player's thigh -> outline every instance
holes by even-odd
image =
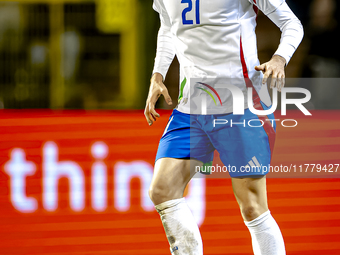
[[[201,166],[202,162],[192,159],[163,158],[161,158],[156,161],[155,165],[154,172],[149,191],[150,198],[154,203],[156,205],[166,201],[183,197],[184,190],[186,186],[195,173],[195,166]]]
[[[266,177],[265,176],[258,178],[232,178],[232,185],[234,194],[238,203],[240,207],[241,213],[245,221],[250,221],[256,218],[268,210],[267,198],[266,181]]]

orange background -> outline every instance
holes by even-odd
[[[119,212],[114,206],[114,191],[113,173],[114,165],[119,161],[129,162],[141,160],[153,165],[158,142],[168,119],[170,111],[160,111],[162,117],[150,128],[144,119],[142,111],[52,111],[48,110],[34,111],[28,110],[14,111],[6,110],[1,112],[0,129],[0,254],[159,254],[169,254],[169,247],[158,215],[155,211],[145,212],[140,205],[140,180],[134,177],[131,182],[131,208],[126,212]],[[269,206],[282,231],[286,244],[287,254],[321,254],[325,255],[340,254],[340,180],[337,175],[329,175],[324,178],[295,178],[291,174],[288,178],[268,178],[268,188]],[[303,164],[307,163],[340,164],[340,111],[315,111],[312,117],[305,117],[297,112],[291,112],[287,115],[300,121],[296,128],[282,128],[279,124],[273,164]],[[252,254],[250,236],[241,218],[237,204],[232,193],[230,179],[206,179],[206,205],[205,218],[201,228],[205,254]],[[42,207],[42,147],[48,141],[54,141],[59,146],[59,161],[72,160],[80,165],[85,175],[85,209],[79,212],[72,211],[69,205],[69,187],[67,179],[61,178],[59,182],[59,202],[57,211],[49,212]],[[26,154],[26,160],[34,162],[36,166],[35,174],[26,178],[26,195],[37,200],[39,209],[31,213],[23,213],[15,210],[10,200],[10,178],[4,170],[4,164],[10,160],[10,153],[13,148],[22,148]],[[104,161],[108,168],[108,188],[107,209],[103,212],[96,212],[91,206],[91,182],[90,178],[91,166],[94,161],[90,152],[91,145],[97,141],[104,141],[108,146],[110,152]]]

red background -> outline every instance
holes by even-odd
[[[0,254],[163,254],[169,254],[169,247],[158,215],[155,211],[147,212],[140,207],[140,180],[134,177],[131,182],[131,208],[126,212],[119,212],[114,207],[113,184],[113,168],[115,163],[119,161],[131,162],[137,160],[143,160],[153,165],[158,142],[170,114],[170,111],[160,111],[162,117],[152,127],[148,126],[141,111],[32,111],[28,110],[16,111],[7,110],[0,112]],[[340,254],[340,179],[334,178],[295,178],[292,174],[289,178],[268,178],[268,188],[269,206],[282,231],[286,244],[287,254]],[[305,117],[296,112],[289,112],[289,118],[295,118],[300,122],[296,128],[282,128],[279,124],[273,164],[303,164],[307,163],[340,164],[340,111],[317,111],[310,117]],[[230,179],[206,179],[206,216],[201,228],[205,254],[252,254],[250,235],[241,218],[238,207],[232,192]],[[42,146],[48,141],[54,141],[59,147],[59,160],[71,160],[77,162],[82,168],[86,176],[85,185],[86,196],[85,209],[80,212],[75,212],[70,209],[68,196],[69,190],[67,179],[61,178],[59,182],[59,203],[57,211],[49,212],[44,209],[42,203]],[[10,160],[10,153],[13,148],[22,148],[26,154],[26,160],[34,162],[37,168],[35,174],[26,178],[26,195],[38,200],[38,209],[32,213],[24,213],[16,211],[10,201],[10,179],[4,170],[4,164]],[[90,184],[90,172],[93,159],[90,153],[91,145],[97,141],[103,141],[109,146],[109,154],[104,161],[108,168],[108,208],[103,212],[98,213],[91,207]]]

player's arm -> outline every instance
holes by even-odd
[[[146,118],[149,125],[152,125],[155,120],[161,116],[155,111],[155,105],[160,95],[163,95],[167,103],[171,106],[172,101],[169,95],[166,87],[163,82],[165,78],[170,65],[173,60],[175,55],[175,51],[172,42],[172,38],[170,30],[170,20],[164,8],[155,2],[153,8],[159,13],[161,24],[158,34],[157,43],[157,50],[153,72],[152,79],[151,77],[149,92],[146,103],[144,114]]]
[[[272,81],[270,87],[274,88],[275,84],[280,92],[284,85],[284,81],[285,75],[284,69],[290,60],[295,51],[299,45],[303,37],[303,29],[302,25],[300,21],[295,15],[284,1],[280,0],[258,0],[256,4],[261,11],[279,27],[282,33],[280,42],[279,46],[277,50],[274,54],[271,60],[267,62],[255,67],[255,70],[264,72],[263,83],[266,83],[269,76],[272,75]]]

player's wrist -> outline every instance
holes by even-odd
[[[286,59],[283,57],[279,55],[275,55],[277,54],[273,55],[272,59],[279,62],[284,66],[286,66]]]
[[[161,83],[163,82],[163,78],[162,74],[161,74],[157,72],[155,72],[152,76],[150,81],[153,82]]]

